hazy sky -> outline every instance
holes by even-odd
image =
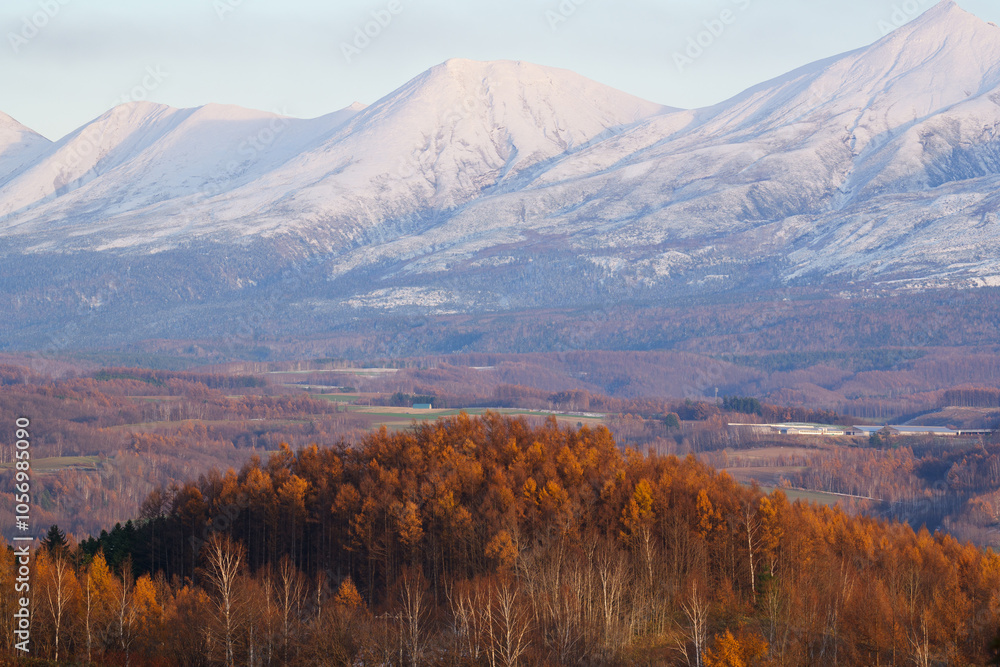
[[[702,106],[720,101],[752,85],[806,63],[872,43],[891,25],[909,20],[934,4],[929,0],[561,0],[280,0],[4,0],[0,5],[0,110],[55,140],[124,100],[141,97],[182,108],[216,101],[311,118],[359,101],[371,103],[431,66],[452,57],[521,60],[571,69],[595,80],[659,103],[682,107]],[[995,0],[960,0],[962,7],[989,21],[1000,22],[1000,4]],[[675,54],[681,54],[698,34],[708,47],[697,57],[679,67]],[[356,38],[367,27],[374,37]]]

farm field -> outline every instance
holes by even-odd
[[[838,444],[831,444],[821,447],[787,446],[770,446],[745,450],[726,449],[725,453],[731,465],[737,463],[742,466],[753,466],[768,465],[778,461],[780,465],[787,465],[780,462],[798,458],[811,457],[822,451],[829,451],[845,443]]]
[[[832,507],[852,497],[838,494],[823,492],[802,490],[798,489],[782,488],[782,490],[791,502],[799,501]],[[774,491],[776,487],[761,486],[760,489],[766,493],[770,493]]]
[[[316,394],[314,398],[331,401],[337,403],[352,403],[360,399],[362,395],[356,394]]]
[[[232,424],[254,423],[259,425],[276,426],[284,426],[309,423],[309,418],[278,418],[274,419],[260,418],[240,418],[231,420],[219,419],[195,419],[150,421],[146,422],[116,425],[107,427],[108,430],[121,431],[152,431],[167,425],[177,429],[192,425],[211,426],[220,426]]]
[[[366,418],[374,429],[383,426],[392,429],[400,429],[408,427],[414,422],[430,422],[443,417],[456,416],[463,412],[471,416],[480,416],[489,411],[511,416],[520,416],[545,418],[553,415],[561,425],[575,426],[579,425],[596,426],[603,423],[603,417],[533,410],[501,408],[433,409],[428,410],[400,407],[387,407],[383,406],[371,407],[352,406],[347,409],[351,414]]]
[[[782,479],[788,479],[809,469],[805,466],[771,466],[769,467],[746,467],[724,468],[723,470],[740,483],[749,483],[756,481],[761,485],[780,486]]]
[[[439,418],[455,416],[463,412],[471,416],[480,416],[490,411],[506,415],[542,418],[553,416],[564,427],[596,426],[605,423],[605,415],[596,413],[577,413],[511,408],[466,408],[420,409],[409,407],[378,406],[370,404],[384,398],[383,394],[368,392],[308,394],[312,398],[329,402],[341,406],[337,411],[355,418],[359,427],[377,429],[383,426],[392,430],[406,429],[415,423],[431,422]],[[172,418],[165,412],[163,418],[108,426],[108,430],[122,432],[158,432],[166,428],[171,431],[189,428],[194,425],[209,427],[252,423],[263,428],[303,425],[314,421],[314,417],[304,415],[300,417],[270,418],[201,419],[197,418],[178,419]],[[183,402],[183,397],[164,395],[131,396],[132,401],[142,404],[168,404]],[[234,394],[225,397],[232,400],[240,400],[244,395]]]
[[[727,450],[717,453],[715,461],[718,468],[728,474],[741,485],[750,486],[755,483],[763,490],[769,493],[776,488],[781,488],[791,501],[800,500],[810,503],[833,506],[852,498],[852,496],[800,488],[789,488],[786,484],[795,480],[810,470],[810,465],[815,456],[841,449],[844,444],[825,444],[817,447],[795,446],[770,446],[747,450]]]
[[[52,457],[35,459],[31,461],[31,469],[33,473],[41,474],[50,473],[71,469],[82,471],[96,471],[101,457],[96,456],[70,456],[68,457]],[[0,463],[0,469],[9,470],[14,468],[14,462]]]

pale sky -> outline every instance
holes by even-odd
[[[908,21],[934,4],[931,0],[519,0],[77,0],[3,0],[0,7],[0,110],[53,140],[59,138],[124,100],[140,97],[181,108],[221,102],[304,117],[320,116],[358,101],[371,104],[421,72],[453,56],[480,60],[511,59],[570,69],[595,80],[649,100],[677,107],[698,107],[721,101],[751,86],[812,61],[854,49],[877,40],[888,27]],[[995,0],[958,0],[964,8],[986,20],[1000,23],[1000,4]],[[693,62],[679,68],[675,59],[699,33],[711,29],[717,34],[701,36],[707,46]],[[373,36],[354,45],[358,30],[367,28]]]

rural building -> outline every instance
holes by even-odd
[[[417,410],[432,410],[432,403],[415,403],[412,407]]]
[[[890,436],[929,436],[952,437],[989,434],[993,431],[981,429],[955,429],[938,426],[917,426],[895,425],[882,426],[858,425],[847,427],[823,424],[799,423],[757,424],[741,423],[730,423],[729,426],[747,429],[763,434],[786,435],[849,436],[869,437],[874,433],[878,433],[887,428]]]
[[[887,429],[890,435],[897,436],[929,436],[952,437],[992,433],[988,430],[972,429],[955,429],[939,426],[917,426],[895,425],[887,425],[885,426],[853,426],[849,433],[850,435],[869,436],[874,433],[879,433]]]
[[[783,435],[808,435],[831,436],[842,436],[846,434],[844,427],[825,424],[799,423],[757,424],[751,424],[729,423],[730,427],[748,428],[755,431]]]
[[[932,435],[952,437],[959,435],[956,431],[946,427],[922,426],[889,426],[891,435]]]

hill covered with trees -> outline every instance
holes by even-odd
[[[1000,617],[1000,557],[942,535],[787,500],[780,490],[766,496],[695,460],[621,450],[607,429],[561,429],[553,420],[539,426],[491,413],[476,419],[462,415],[395,433],[373,432],[356,445],[281,450],[266,461],[255,458],[239,469],[152,492],[138,520],[77,545],[62,546],[57,531],[36,560],[34,602],[35,656],[106,664],[159,665],[749,665],[994,664]],[[13,556],[3,551],[0,614],[12,613]]]

